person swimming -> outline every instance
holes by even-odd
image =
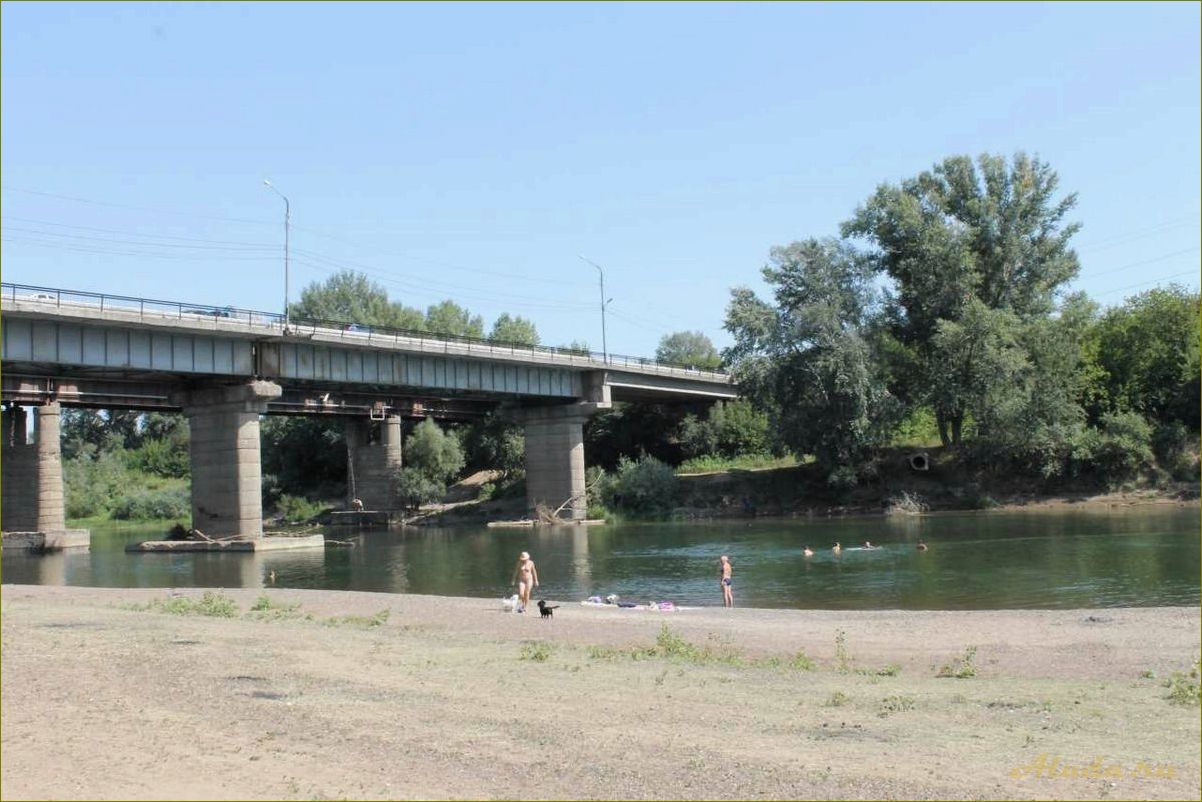
[[[807,545],[803,549],[804,556],[808,558],[814,556],[813,550]]]
[[[917,544],[916,549],[919,551],[928,551],[928,546],[924,541],[920,539]]]
[[[879,547],[872,545],[871,542],[866,540],[863,545],[863,549],[868,550],[875,550],[879,548]]]
[[[836,542],[832,548],[832,552],[837,555],[841,554],[842,548],[840,542]]]

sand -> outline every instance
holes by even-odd
[[[672,613],[586,608],[566,602],[550,621],[502,612],[499,600],[300,590],[266,590],[275,605],[301,605],[290,613],[247,614],[261,591],[224,591],[240,608],[235,619],[174,614],[150,603],[169,599],[169,591],[4,585],[0,794],[4,799],[751,798],[1199,798],[1199,709],[1169,702],[1163,681],[1199,658],[1199,610],[1183,608],[976,612],[724,610],[716,607]],[[936,678],[938,671],[972,646],[975,677]],[[650,653],[665,623],[676,656]],[[792,663],[799,650],[817,663],[810,671]]]

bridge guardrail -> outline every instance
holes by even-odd
[[[0,286],[0,299],[52,304],[56,307],[71,306],[99,307],[100,312],[111,310],[137,311],[141,318],[148,314],[198,321],[208,319],[234,325],[245,320],[248,332],[262,326],[284,333],[300,332],[353,338],[357,342],[378,340],[399,343],[401,338],[442,346],[443,353],[450,353],[454,344],[486,348],[491,353],[515,356],[521,353],[541,354],[568,359],[568,364],[583,364],[614,368],[632,368],[640,372],[669,375],[685,374],[691,378],[708,378],[718,381],[730,381],[729,374],[682,364],[662,362],[648,358],[548,346],[534,345],[454,335],[443,335],[414,330],[379,327],[345,321],[289,317],[290,332],[284,332],[284,314],[238,308],[144,298],[4,282]]]

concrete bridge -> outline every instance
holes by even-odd
[[[415,416],[464,421],[499,408],[526,431],[527,507],[567,505],[572,518],[585,514],[583,424],[591,414],[624,400],[690,401],[734,398],[737,394],[728,375],[642,359],[389,330],[329,321],[283,320],[279,314],[7,284],[1,285],[3,437],[2,530],[57,531],[64,527],[64,512],[58,423],[61,406],[183,412],[189,421],[193,525],[212,536],[261,537],[259,418],[263,414],[335,415],[345,418],[351,491],[375,510],[399,508],[389,478],[401,464],[401,418]],[[33,440],[28,439],[27,407],[34,407]]]

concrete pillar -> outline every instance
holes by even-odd
[[[27,414],[24,408],[13,406],[3,411],[2,418],[2,452],[0,456],[0,530],[12,531],[62,532],[65,528],[65,515],[60,442],[60,404],[53,402],[35,408],[33,443],[27,438]]]
[[[525,426],[526,495],[528,516],[535,517],[540,504],[553,511],[563,506],[559,517],[578,520],[586,517],[585,472],[583,424],[601,405],[593,403],[565,406],[527,408],[515,411],[515,418]]]
[[[264,381],[254,381],[249,384],[201,389],[181,394],[176,399],[188,418],[190,427],[190,444],[192,525],[210,537],[236,536],[252,539],[262,537],[260,429],[259,416],[266,412],[268,402],[281,394],[280,385]]]
[[[400,416],[388,416],[382,422],[359,418],[348,420],[345,426],[348,460],[347,507],[358,497],[367,510],[396,510],[403,506],[397,497],[393,481],[395,474],[402,466],[402,433]]]

